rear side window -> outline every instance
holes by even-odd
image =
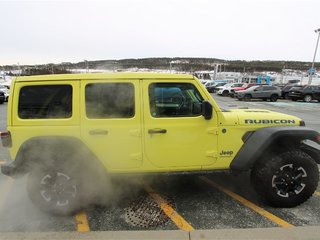
[[[72,86],[68,85],[38,85],[36,86],[26,86],[21,88],[19,96],[18,110],[18,114],[21,119],[45,119],[66,118],[70,118],[72,115]]]
[[[276,87],[269,86],[265,86],[264,88],[263,86],[263,90],[267,91],[272,90],[276,90]]]
[[[130,118],[134,116],[135,112],[134,89],[134,85],[130,83],[95,83],[86,85],[85,92],[86,114],[88,118],[96,119],[115,118]]]

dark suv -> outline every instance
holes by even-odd
[[[208,91],[208,92],[213,93],[216,91],[217,87],[223,86],[227,84],[226,82],[219,82],[212,85],[208,86],[206,86],[206,87]]]
[[[306,102],[309,102],[313,100],[317,100],[320,101],[320,86],[318,85],[309,85],[305,86],[299,87],[294,87],[290,89],[289,96],[293,101],[302,100]]]
[[[289,99],[289,93],[291,89],[292,88],[300,85],[297,84],[288,84],[284,86],[281,90],[281,97],[285,99]]]
[[[5,96],[4,92],[0,90],[0,104],[3,104],[5,100]]]

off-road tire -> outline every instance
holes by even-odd
[[[250,101],[252,97],[250,94],[246,94],[243,98],[244,101]]]
[[[272,102],[276,102],[278,99],[278,95],[274,94],[272,96],[271,94],[270,101]]]
[[[27,184],[27,190],[29,197],[34,204],[41,210],[48,213],[55,215],[70,215],[81,209],[83,207],[81,201],[81,194],[83,190],[81,186],[81,180],[75,176],[75,174],[67,171],[63,169],[42,169],[40,168],[29,173]],[[53,189],[56,185],[56,190]],[[61,190],[57,190],[58,188]]]
[[[298,206],[310,198],[315,191],[317,187],[319,179],[319,170],[317,165],[311,157],[302,151],[298,150],[289,151],[264,158],[257,162],[251,173],[251,181],[257,193],[271,205],[275,207],[286,207],[288,208]]]
[[[3,104],[4,102],[5,101],[0,101],[0,104]]]
[[[86,148],[79,148],[82,146],[72,142],[58,140],[59,144],[54,141],[49,144],[33,149],[31,157],[36,155],[36,159],[29,163],[30,172],[28,176],[27,185],[28,194],[33,203],[45,212],[48,212],[55,215],[69,215],[91,204],[107,205],[109,200],[112,199],[110,192],[112,188],[111,183],[104,166],[91,155]],[[60,175],[59,183],[64,182],[72,188],[76,189],[75,193],[70,191],[72,196],[70,196],[68,204],[62,206],[52,201],[46,201],[47,194],[42,192],[50,189],[50,185],[41,183],[42,180],[46,183],[50,183],[50,177],[58,176]]]
[[[305,95],[303,99],[304,102],[311,102],[312,100],[312,96],[308,94],[309,95]]]

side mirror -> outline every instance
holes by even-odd
[[[211,103],[207,101],[203,101],[202,104],[202,114],[206,120],[210,120],[212,117],[212,111],[213,111]]]

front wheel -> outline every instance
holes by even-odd
[[[276,95],[272,95],[270,98],[271,103],[272,102],[276,102],[278,100],[278,96]]]
[[[310,95],[305,95],[303,99],[305,103],[306,102],[311,102],[312,100],[312,96]]]
[[[301,204],[310,198],[315,191],[317,187],[319,179],[319,172],[318,167],[314,160],[307,154],[299,150],[293,150],[276,155],[269,158],[261,159],[252,170],[251,177],[252,183],[256,191],[273,206],[278,207],[294,207]]]
[[[225,89],[222,93],[222,97],[223,96],[225,97],[229,95],[229,92],[226,90]]]
[[[80,194],[81,190],[80,181],[71,173],[67,171],[59,169],[46,169],[40,170],[40,169],[30,173],[28,177],[27,186],[28,194],[33,203],[43,211],[53,214],[58,215],[67,215],[71,214],[75,212],[81,208]]]
[[[252,97],[250,96],[252,95],[246,94],[243,99],[245,101],[250,101]]]

